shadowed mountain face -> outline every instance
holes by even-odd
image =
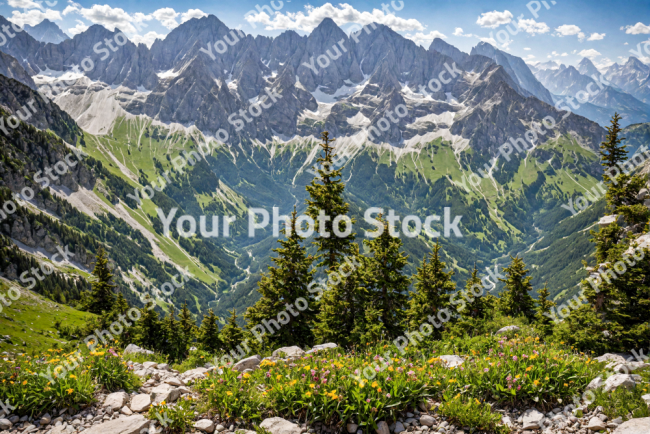
[[[58,44],[66,40],[70,39],[56,24],[45,18],[43,21],[35,26],[25,25],[24,30],[36,40],[40,42]]]

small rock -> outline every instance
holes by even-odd
[[[167,364],[158,364],[157,367],[158,370],[169,371],[170,369],[169,365]]]
[[[49,413],[45,413],[40,419],[40,425],[46,425],[50,424],[51,420],[51,416]]]
[[[182,386],[183,384],[179,379],[174,377],[169,377],[171,378],[167,378],[164,382],[167,384],[174,386]]]
[[[358,428],[358,424],[348,423],[346,428],[347,428],[348,433],[352,434],[356,433],[356,432]]]
[[[446,367],[450,368],[454,367],[459,366],[465,361],[462,357],[455,355],[443,355],[439,357],[444,363],[445,363]]]
[[[387,423],[385,421],[381,421],[377,423],[377,428],[376,433],[379,434],[390,434],[389,428]]]
[[[432,416],[428,415],[422,415],[419,422],[423,425],[430,427],[431,427],[435,424],[435,420]]]
[[[127,405],[123,406],[121,410],[120,409],[121,414],[123,414],[129,416],[133,414],[133,412]]]
[[[158,364],[155,362],[144,362],[143,365],[144,368],[147,369],[153,369],[157,368]]]
[[[222,425],[220,424],[216,426],[216,430],[217,432],[221,432],[225,430],[226,428]]]
[[[123,354],[126,355],[132,353],[140,353],[152,355],[155,352],[148,350],[146,350],[134,344],[129,344],[125,349]]]
[[[394,433],[397,434],[401,432],[405,431],[405,429],[404,425],[400,422],[399,421],[395,423]]]
[[[128,402],[129,396],[126,392],[116,392],[108,395],[105,399],[103,405],[104,407],[108,407],[114,410],[119,410]]]
[[[523,430],[536,429],[541,429],[541,423],[545,416],[540,412],[535,409],[530,409],[525,411],[522,418]]]
[[[194,428],[198,429],[207,433],[213,433],[215,429],[215,425],[213,421],[208,419],[203,419],[194,423]]]
[[[592,417],[589,421],[587,428],[593,431],[598,431],[605,430],[607,427],[606,423],[601,420],[600,418],[596,417]]]
[[[131,399],[130,408],[133,412],[140,413],[148,410],[151,405],[151,396],[147,394],[138,394]]]
[[[272,434],[302,434],[301,428],[297,425],[282,418],[276,417],[265,419],[259,426],[267,430]]]
[[[593,390],[601,388],[604,384],[603,378],[599,376],[594,379],[590,382],[586,388],[586,391],[591,390]]]
[[[7,430],[11,429],[13,424],[12,423],[10,420],[3,418],[1,418],[0,421],[0,430]]]

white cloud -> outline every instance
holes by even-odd
[[[607,35],[604,33],[601,34],[597,33],[592,33],[587,40],[590,41],[602,40]]]
[[[72,35],[76,35],[81,33],[85,31],[90,27],[86,25],[80,20],[75,20],[78,24],[74,27],[68,29],[68,33]]]
[[[626,34],[650,34],[650,25],[644,25],[643,23],[639,22],[633,26],[629,25],[624,27],[626,30]],[[621,31],[623,28],[622,26]]]
[[[453,34],[454,36],[465,37],[473,37],[476,35],[470,34],[466,34],[464,33],[462,28],[458,27],[456,27],[454,32]]]
[[[43,9],[42,5],[36,2],[29,0],[8,0],[8,5],[14,8],[23,9]]]
[[[85,18],[93,23],[102,25],[112,31],[117,28],[128,33],[136,33],[136,29],[132,23],[139,21],[120,8],[113,8],[108,5],[93,5],[90,9],[84,8],[80,9],[79,13]],[[148,17],[143,14],[139,14],[144,17]]]
[[[535,55],[530,54],[525,57],[524,56],[524,60],[530,60],[536,57]]]
[[[513,17],[512,13],[507,10],[500,12],[495,10],[495,11],[484,13],[477,19],[476,23],[482,27],[495,28],[503,24],[507,24],[511,22]]]
[[[525,51],[531,51],[531,48],[527,47],[523,48]]]
[[[625,42],[624,45],[629,45],[628,42]]]
[[[405,38],[413,40],[416,44],[424,46],[431,43],[433,39],[437,38],[446,39],[447,36],[437,31],[431,31],[428,35],[421,32],[416,33],[415,35],[407,34]]]
[[[178,26],[176,19],[180,14],[171,8],[167,7],[168,8],[162,8],[155,11],[152,14],[155,19],[162,23],[162,25],[171,30]]]
[[[181,14],[181,23],[188,21],[193,18],[201,18],[207,16],[208,14],[198,9],[190,9],[186,12]]]
[[[339,26],[350,23],[356,23],[362,25],[373,23],[383,24],[396,31],[424,31],[425,27],[418,20],[399,18],[392,14],[387,14],[376,8],[371,12],[359,11],[349,4],[342,3],[335,7],[330,2],[318,7],[305,6],[306,12],[286,13],[275,12],[273,18],[264,12],[254,13],[244,17],[250,24],[259,23],[266,25],[265,30],[281,30],[292,29],[310,32],[315,28],[326,18],[331,18]]]
[[[156,39],[163,40],[166,35],[160,34],[153,31],[151,31],[143,35],[134,35],[129,37],[130,40],[137,45],[138,44],[143,43],[150,48]]]
[[[59,12],[51,9],[47,9],[44,11],[33,9],[26,12],[22,13],[16,10],[12,11],[12,17],[8,19],[13,23],[22,27],[27,24],[33,26],[37,25],[45,19],[52,21],[59,20],[63,20]]]
[[[568,53],[565,52],[561,54],[561,57],[565,57],[568,56]]]
[[[69,14],[69,13],[76,12],[78,13],[82,7],[81,5],[71,0],[68,0],[68,6],[63,10],[62,14],[65,16]]]
[[[583,50],[576,54],[580,55],[578,56],[586,57],[590,59],[592,59],[601,55],[601,53],[594,49],[586,49],[588,50]]]
[[[581,28],[575,25],[563,25],[561,26],[560,26],[555,29],[556,33],[556,35],[562,37],[562,36],[566,36],[579,35],[581,32]]]
[[[533,19],[519,19],[517,25],[519,29],[523,30],[527,33],[532,34],[541,34],[549,32],[550,30],[549,26],[543,22],[537,22]]]

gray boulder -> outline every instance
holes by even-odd
[[[148,410],[152,403],[150,394],[138,394],[131,399],[130,408],[133,412],[140,413]]]
[[[606,429],[607,428],[607,424],[599,418],[597,417],[592,417],[589,421],[588,425],[587,426],[588,429],[594,431],[601,431]]]
[[[10,430],[13,424],[9,420],[4,418],[0,418],[0,430]]]
[[[604,383],[603,379],[599,376],[594,379],[590,382],[586,388],[587,392],[589,390],[595,390],[600,388],[603,387]]]
[[[154,352],[149,350],[144,349],[134,344],[129,344],[125,349],[123,354],[125,355],[133,353],[139,353],[146,354],[150,355],[155,353]]]
[[[238,362],[234,365],[232,369],[236,371],[242,372],[247,369],[251,369],[255,370],[259,368],[259,365],[261,361],[261,356],[255,354],[254,356],[243,359]]]
[[[464,360],[461,356],[453,355],[444,355],[439,357],[445,364],[448,368],[459,366],[463,364]]]
[[[156,387],[151,390],[151,393],[154,397],[154,403],[158,404],[164,401],[170,403],[176,401],[181,394],[181,392],[179,389],[164,383]]]
[[[299,426],[282,418],[276,417],[265,419],[260,425],[260,427],[266,429],[272,434],[301,434],[302,430]]]
[[[507,326],[502,328],[498,330],[495,334],[498,335],[504,334],[513,331],[519,331],[520,329],[520,327],[513,325],[509,326]]]
[[[305,353],[302,349],[296,346],[292,346],[290,347],[283,347],[276,350],[272,353],[273,358],[274,357],[281,357],[281,353],[284,353],[285,357],[302,357]]]
[[[635,387],[636,383],[632,375],[622,374],[617,374],[609,377],[606,381],[604,387],[604,392],[608,392],[616,390],[621,387],[628,389],[632,389]]]
[[[129,395],[124,392],[116,392],[110,394],[105,398],[103,406],[105,407],[109,407],[113,410],[119,410],[127,403],[129,399]]]
[[[613,434],[646,434],[650,432],[650,417],[645,418],[640,418],[632,419],[619,425],[616,429]]]
[[[305,353],[309,354],[322,350],[336,348],[338,347],[338,345],[334,343],[324,343],[326,344],[316,345],[310,350]]]
[[[194,428],[207,433],[212,433],[215,429],[215,425],[213,421],[208,419],[203,419],[194,423]]]
[[[377,423],[377,428],[376,433],[379,434],[390,434],[389,428],[387,423],[385,421],[381,421]]]

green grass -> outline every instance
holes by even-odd
[[[4,351],[37,355],[43,351],[50,348],[62,347],[67,341],[58,338],[58,334],[54,326],[55,321],[59,321],[68,326],[80,326],[95,315],[77,310],[71,307],[54,302],[24,288],[21,288],[21,297],[12,302],[10,306],[3,305],[0,315],[0,334],[11,336],[14,345],[4,342],[0,344],[0,352]],[[3,278],[0,282],[0,293],[5,294],[11,285],[17,287],[16,283],[9,283]]]

